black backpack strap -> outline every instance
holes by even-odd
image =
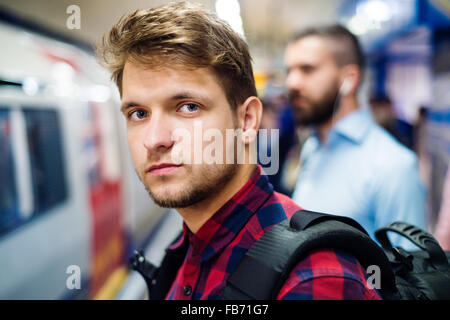
[[[360,225],[350,218],[308,211],[300,210],[290,219],[273,226],[257,241],[253,245],[236,267],[229,277],[223,295],[223,299],[239,300],[250,299],[264,300],[275,299],[280,289],[295,266],[314,250],[327,248],[341,250],[355,257],[365,269],[371,264],[379,266],[381,271],[381,295],[389,296],[396,291],[394,275],[387,258],[380,247],[371,239]]]
[[[304,210],[300,210],[293,215],[290,220],[290,227],[299,231],[304,230],[313,225],[322,222],[332,220],[336,221],[340,221],[358,230],[367,235],[368,235],[365,229],[358,223],[354,220],[350,218],[342,216],[333,215]]]
[[[154,265],[147,260],[146,259],[143,250],[134,250],[134,256],[130,257],[129,261],[131,268],[139,273],[144,279],[146,283],[148,291],[149,293],[153,282],[159,272],[159,268]]]
[[[146,260],[142,252],[136,251],[134,257],[130,258],[130,263],[133,269],[139,272],[143,277],[147,285],[149,300],[164,300],[175,278],[177,273],[183,262],[189,246],[188,241],[184,241],[184,243],[179,247],[173,250],[166,249],[166,254],[158,268]],[[181,233],[173,243],[175,243],[182,235]]]

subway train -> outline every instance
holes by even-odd
[[[105,70],[99,66],[93,53],[75,44],[52,37],[38,30],[0,19],[0,122],[0,260],[1,266],[0,287],[0,299],[111,299],[128,276],[127,261],[133,249],[142,247],[164,218],[166,210],[155,205],[139,181],[132,165],[126,144],[125,125],[119,111],[120,99]]]

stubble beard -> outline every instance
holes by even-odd
[[[175,192],[171,190],[163,190],[159,192],[152,191],[152,189],[141,177],[141,180],[150,196],[157,205],[164,208],[186,208],[198,203],[214,195],[217,195],[235,175],[237,171],[237,164],[226,164],[222,165],[203,165],[197,169],[198,173],[193,172],[192,167],[186,168],[189,175],[184,187],[180,188]],[[172,183],[170,177],[160,177],[162,183]]]
[[[337,88],[331,92],[327,94],[319,101],[312,101],[309,98],[302,96],[308,103],[308,106],[296,106],[293,100],[297,97],[301,96],[301,93],[297,91],[289,91],[289,100],[291,104],[295,117],[296,122],[298,125],[307,126],[311,125],[313,126],[317,126],[325,123],[331,119],[335,111],[335,106],[337,102],[339,90]]]

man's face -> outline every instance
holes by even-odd
[[[193,164],[183,162],[179,165],[174,164],[172,152],[180,141],[173,141],[172,136],[174,130],[183,130],[189,137],[192,144],[199,143],[203,147],[201,139],[205,131],[212,128],[220,130],[225,138],[225,129],[234,129],[235,121],[224,91],[211,71],[206,68],[191,70],[176,67],[153,69],[147,69],[140,65],[127,62],[124,68],[122,83],[122,111],[126,119],[128,144],[137,174],[156,203],[162,207],[179,208],[188,207],[217,193],[236,172],[236,164],[207,164],[203,162],[198,164],[191,160]],[[194,153],[200,149],[191,147],[191,159],[194,159]],[[197,135],[201,123],[202,136]],[[224,148],[232,148],[225,141]]]
[[[319,125],[327,121],[332,117],[339,90],[339,69],[335,62],[334,58],[330,49],[331,42],[316,36],[307,36],[288,45],[285,54],[285,63],[287,70],[286,86],[289,91],[289,98],[295,114],[297,123],[303,125]]]

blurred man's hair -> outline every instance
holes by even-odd
[[[228,101],[233,109],[238,105],[244,102],[248,97],[257,95],[254,80],[250,54],[246,43],[229,25],[198,5],[182,2],[177,2],[146,10],[138,10],[130,14],[123,16],[101,40],[97,47],[97,53],[103,59],[102,64],[111,71],[113,79],[122,94],[122,79],[124,66],[126,61],[140,64],[145,68],[178,67],[192,69],[206,67],[212,70],[225,92]]]
[[[386,95],[384,94],[377,94],[369,98],[369,104],[382,104],[391,105],[392,103],[391,99]]]
[[[296,33],[290,42],[294,42],[301,39],[311,36],[316,36],[330,40],[333,45],[330,49],[333,53],[337,65],[342,66],[350,64],[356,64],[360,69],[361,73],[364,73],[365,62],[365,58],[360,44],[356,36],[351,33],[348,29],[340,25],[332,25],[330,26],[324,26],[312,27]]]

